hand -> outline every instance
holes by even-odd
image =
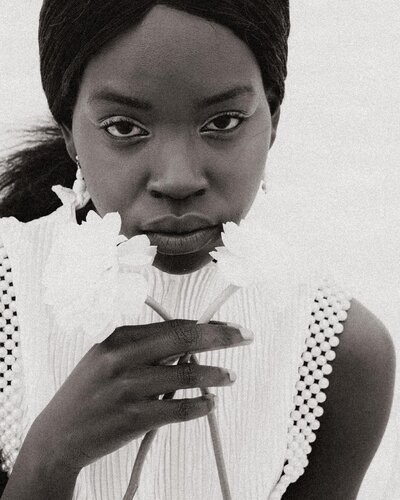
[[[158,400],[159,395],[187,388],[224,386],[231,385],[234,380],[229,371],[223,368],[190,364],[171,366],[166,365],[166,360],[176,359],[187,352],[193,353],[245,345],[252,342],[251,332],[220,323],[198,324],[194,321],[184,320],[174,320],[166,322],[117,328],[106,340],[93,346],[81,360],[31,427],[29,434],[41,452],[39,456],[46,457],[69,470],[76,472],[103,456],[112,452],[150,430],[167,424],[194,419],[207,415],[215,405],[211,396],[177,400]]]

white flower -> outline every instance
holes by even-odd
[[[44,302],[53,307],[54,316],[60,327],[67,333],[83,331],[98,342],[104,340],[121,322],[124,315],[135,318],[139,315],[147,296],[147,283],[144,277],[137,272],[145,266],[152,265],[156,252],[156,247],[150,245],[149,239],[144,235],[135,236],[129,239],[119,234],[121,226],[121,216],[117,213],[108,213],[102,218],[93,211],[89,211],[85,222],[80,225],[74,222],[61,224],[48,258],[43,277],[43,283],[45,287]]]
[[[240,225],[230,222],[223,224],[222,238],[224,245],[209,253],[217,262],[218,270],[230,284],[240,287],[247,287],[264,282],[271,292],[272,298],[279,302],[284,301],[293,291],[293,285],[297,285],[296,276],[300,275],[302,271],[301,259],[295,254],[292,248],[277,235],[266,229],[256,218],[252,217],[241,221]]]

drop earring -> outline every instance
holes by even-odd
[[[76,179],[73,185],[73,191],[76,195],[76,209],[82,208],[87,204],[90,199],[90,196],[88,192],[85,180],[84,180],[78,155],[76,155],[75,160],[77,167],[76,175]]]

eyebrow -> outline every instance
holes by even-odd
[[[97,101],[107,101],[131,107],[145,111],[151,111],[154,109],[152,104],[148,101],[131,96],[124,95],[108,89],[104,89],[98,91],[91,96],[88,102]],[[257,93],[252,85],[239,85],[215,95],[196,101],[195,106],[195,110],[200,110],[231,99],[247,94],[255,95]]]

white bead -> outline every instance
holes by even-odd
[[[4,362],[0,362],[0,373],[5,373],[7,370],[7,366]]]
[[[306,389],[306,384],[302,381],[298,381],[296,384],[296,389],[301,392],[302,391],[305,389]]]
[[[310,326],[309,331],[313,334],[318,334],[320,331],[320,326],[315,323],[314,323]]]
[[[321,355],[322,356],[318,356],[318,358],[316,360],[317,364],[321,366],[322,366],[327,363],[326,357]]]
[[[1,331],[0,334],[0,343],[3,344],[7,341],[7,336],[5,332]]]
[[[302,404],[299,408],[299,410],[302,415],[307,415],[305,414],[309,413],[309,406],[306,404]]]
[[[294,473],[294,468],[290,465],[289,464],[285,466],[283,470],[285,471],[283,472],[289,475],[290,475]]]
[[[346,299],[341,302],[341,304],[343,309],[346,310],[350,309],[351,305],[349,300]]]
[[[294,398],[294,402],[295,406],[300,406],[304,403],[304,399],[299,395],[296,395]]]
[[[325,365],[321,367],[321,370],[324,375],[330,375],[332,373],[333,369],[331,365],[327,364],[325,364]],[[315,377],[315,374],[314,375]]]
[[[314,421],[315,421],[316,418],[314,414],[310,412],[309,413],[308,412],[306,416],[305,414],[305,418],[306,422],[310,423]]]
[[[294,436],[298,435],[299,433],[300,432],[298,427],[294,425],[289,429],[290,434],[292,434]]]
[[[324,308],[328,307],[328,303],[327,299],[324,298],[319,301],[319,303],[321,308],[326,309]],[[327,292],[323,291],[324,294]]]
[[[302,391],[301,394],[302,399],[305,401],[311,398],[312,394],[310,390],[308,389],[306,389]]]
[[[293,420],[296,421],[300,420],[301,416],[300,412],[296,410],[295,410],[291,412],[291,415],[290,415]]]
[[[316,420],[310,424],[311,429],[314,431],[314,430],[318,430],[320,427],[320,422],[317,420]]]
[[[7,349],[4,347],[0,347],[0,358],[5,358],[3,357],[7,356]]]
[[[8,324],[4,327],[4,331],[7,335],[11,335],[14,339],[14,332],[15,330],[13,325],[12,324]]]
[[[303,419],[301,419],[298,421],[298,425],[301,430],[305,429],[307,426],[307,421]]]
[[[325,336],[323,332],[321,332],[321,331],[317,333],[315,337],[316,342],[319,344],[325,340]]]
[[[323,321],[321,320],[325,319],[325,315],[323,311],[317,311],[314,316],[315,320],[319,321]]]
[[[315,441],[316,440],[316,436],[315,433],[312,432],[309,436],[306,437],[308,438],[306,438],[309,443],[311,443]]]
[[[15,344],[14,340],[10,339],[7,339],[5,343],[4,344],[5,348],[9,350],[11,350],[15,348]]]
[[[303,365],[299,369],[299,373],[301,376],[305,376],[308,375],[309,372],[308,367]]]
[[[331,326],[332,327],[337,324],[339,323],[339,321],[336,315],[333,315],[329,317],[328,320]]]
[[[313,349],[312,347],[311,353],[313,357],[317,357],[321,355],[321,349],[318,347],[314,347]]]
[[[339,342],[339,338],[334,336],[329,339],[329,343],[331,347],[336,347],[338,346],[340,341]]]
[[[311,348],[315,347],[317,343],[316,338],[312,337],[308,337],[310,338],[307,338],[306,342],[306,346],[310,348]]]
[[[11,319],[13,316],[13,311],[10,309],[5,309],[2,315],[6,320],[11,320]]]
[[[5,305],[9,305],[11,302],[11,296],[7,294],[3,294],[1,298],[2,303]],[[5,309],[3,313],[3,315],[7,312],[5,311],[9,311],[9,309]]]
[[[325,393],[321,392],[319,392],[315,397],[318,403],[322,403],[326,401],[327,398]]]
[[[322,378],[319,382],[319,387],[322,389],[327,389],[325,388],[329,387],[329,381],[326,377]]]
[[[339,334],[343,332],[344,328],[342,324],[340,323],[338,323],[333,326],[333,331],[334,329],[335,334]]]
[[[318,418],[322,416],[324,412],[323,408],[319,406],[318,406],[316,407],[315,407],[313,411],[314,415]]]
[[[331,343],[326,341],[321,344],[321,351],[326,352],[330,350],[331,348]],[[334,336],[333,338],[335,338]]]
[[[323,376],[324,374],[322,370],[318,369],[313,372],[313,376],[315,380],[320,380]],[[323,365],[326,366],[328,365]]]
[[[307,351],[305,351],[302,355],[302,359],[306,362],[308,362],[312,360],[312,356],[311,352]]]
[[[316,408],[318,405],[316,399],[312,398],[311,397],[308,401],[308,406],[311,408]]]
[[[320,390],[320,386],[317,384],[315,383],[311,385],[310,390],[312,394],[317,394]]]
[[[326,360],[328,361],[332,361],[336,358],[336,354],[335,351],[331,350],[332,351],[328,351],[325,356],[326,356]]]
[[[7,365],[11,366],[15,361],[15,357],[11,355],[6,355],[4,359],[4,361]]]
[[[311,432],[312,432],[310,428],[311,427],[306,427],[306,428],[302,430],[302,432],[306,438]],[[307,415],[311,415],[310,413]]]
[[[15,342],[19,342],[20,340],[20,334],[19,330],[14,330],[12,334],[12,337]]]
[[[19,326],[19,324],[18,317],[14,315],[11,319],[11,325],[13,325],[14,329]]]
[[[327,319],[323,319],[320,323],[320,325],[321,329],[325,330],[326,329],[329,327],[329,321]]]
[[[318,367],[318,365],[316,361],[314,360],[312,360],[308,362],[307,366],[310,372],[311,372],[315,371]]]
[[[304,381],[307,386],[309,386],[313,384],[314,382],[314,377],[311,375],[307,375],[306,377],[305,375]]]

